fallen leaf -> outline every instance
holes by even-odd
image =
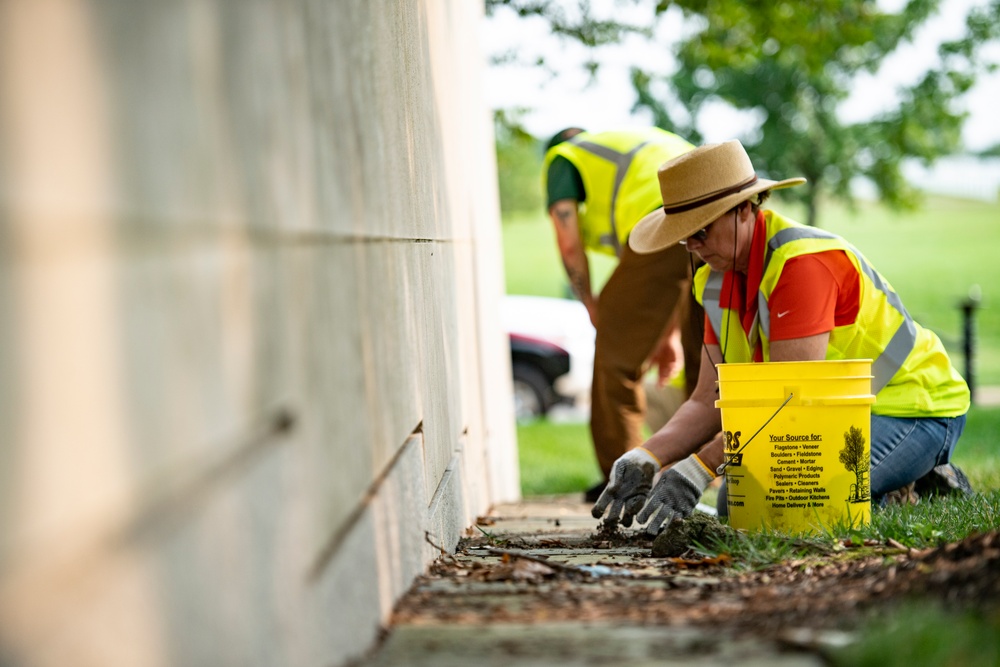
[[[560,540],[554,539],[542,539],[538,541],[538,546],[548,548],[567,548],[566,543]]]
[[[491,569],[484,578],[488,581],[536,581],[553,576],[556,573],[554,569],[539,562],[522,559],[511,559],[505,554],[502,563]]]
[[[702,559],[671,558],[666,559],[682,568],[691,567],[701,567],[717,565],[725,565],[731,562],[731,557],[727,554],[721,554],[714,557],[706,557]]]

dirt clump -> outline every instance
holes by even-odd
[[[588,535],[578,546],[599,549],[604,549],[624,547],[635,547],[648,548],[651,543],[652,537],[640,531],[630,531],[625,529],[616,521],[603,520],[595,532]]]
[[[671,522],[657,535],[652,544],[652,556],[658,558],[680,557],[692,548],[695,544],[708,545],[723,537],[730,529],[720,523],[717,517],[708,515],[700,512],[696,512],[686,519],[678,519]]]

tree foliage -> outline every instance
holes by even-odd
[[[496,144],[500,205],[502,213],[525,212],[537,213],[543,209],[543,202],[540,175],[542,160],[542,151],[541,142],[530,134],[521,123],[522,110],[498,110],[494,112],[494,125]]]
[[[807,4],[766,0],[681,0],[675,3],[688,15],[703,17],[704,27],[678,44],[678,71],[670,77],[671,87],[691,118],[708,102],[721,99],[738,109],[753,110],[762,118],[758,132],[741,138],[759,169],[775,176],[804,175],[808,184],[788,194],[800,197],[807,206],[809,224],[815,224],[818,202],[826,193],[851,202],[851,181],[861,175],[873,181],[883,201],[895,207],[907,207],[918,199],[903,177],[900,165],[905,158],[916,158],[927,164],[959,149],[965,113],[954,106],[954,100],[970,89],[975,80],[977,46],[992,33],[979,13],[970,18],[970,37],[941,45],[941,65],[925,73],[914,85],[898,91],[899,105],[863,123],[841,123],[837,117],[838,105],[845,100],[860,75],[876,73],[883,60],[912,38],[916,29],[935,16],[940,0],[910,0],[899,13],[885,13],[871,0],[813,0]],[[690,124],[680,130],[698,142],[697,128]]]
[[[840,120],[837,111],[863,76],[876,73],[885,59],[911,40],[919,27],[936,18],[941,0],[910,0],[897,12],[884,12],[875,0],[631,0],[632,4],[649,7],[651,27],[671,6],[681,9],[688,28],[674,46],[678,69],[671,75],[656,74],[637,64],[631,71],[637,100],[633,109],[650,111],[656,125],[701,143],[696,121],[707,104],[722,102],[754,115],[758,127],[741,138],[759,172],[773,177],[806,176],[808,185],[789,190],[787,195],[800,198],[807,207],[807,224],[815,224],[819,201],[829,195],[853,204],[851,184],[856,177],[866,177],[874,184],[882,200],[894,208],[907,208],[919,201],[916,192],[904,181],[902,162],[912,157],[926,164],[961,148],[961,131],[966,115],[955,102],[975,84],[977,75],[996,65],[983,59],[983,45],[1000,39],[1000,0],[994,0],[968,14],[965,36],[939,46],[940,64],[922,75],[914,84],[897,90],[897,104],[868,120],[849,124]],[[569,21],[557,0],[485,0],[488,13],[504,8],[549,19],[556,34],[572,37],[589,46],[611,43],[643,28],[593,19],[589,1],[577,0],[574,21]]]
[[[522,18],[537,17],[544,19],[549,25],[554,35],[570,38],[579,42],[585,46],[592,47],[618,43],[628,34],[640,34],[648,37],[652,34],[649,27],[623,23],[612,19],[601,19],[594,17],[589,0],[575,0],[575,2],[560,2],[553,0],[485,0],[485,9],[487,16],[492,16],[497,10],[506,9],[513,11]],[[573,11],[566,10],[573,5]]]

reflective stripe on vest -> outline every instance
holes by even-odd
[[[611,162],[616,166],[615,180],[613,184],[610,206],[610,233],[600,236],[600,244],[613,246],[616,255],[621,256],[621,247],[618,235],[618,228],[616,218],[616,206],[621,185],[636,153],[651,142],[647,141],[642,142],[629,151],[624,153],[615,150],[611,148],[587,141],[578,141],[577,146]]]
[[[882,278],[855,247],[834,234],[810,227],[794,227],[780,230],[769,240],[764,262],[763,272],[765,273],[774,252],[787,243],[804,239],[831,239],[843,242],[846,246],[845,251],[852,254],[860,268],[876,289],[884,295],[888,304],[900,314],[902,322],[880,355],[873,362],[873,393],[878,393],[902,367],[916,343],[917,334],[915,324],[897,293],[888,286]],[[758,292],[759,313],[767,313],[767,318],[762,314],[760,319],[764,335],[770,340],[770,317],[765,296]]]
[[[739,331],[735,338],[729,339],[727,326],[731,326],[732,311],[728,311],[718,304],[721,299],[723,280],[723,274],[710,271],[703,290],[704,310],[719,340],[724,362],[727,354],[735,355],[738,360],[753,361],[753,353],[758,337],[758,326],[759,320],[755,319],[751,328],[750,339],[742,328],[742,324],[737,314],[735,320]],[[723,323],[723,316],[727,311],[731,314]],[[731,348],[733,344],[738,345],[736,349]],[[701,270],[708,269],[706,264]]]
[[[543,161],[542,176],[545,185],[551,161],[558,156],[569,161],[579,172],[586,194],[578,209],[578,223],[583,243],[586,249],[618,257],[631,230],[643,216],[663,205],[657,174],[659,165],[695,147],[672,133],[656,128],[647,128],[638,130],[618,130],[596,133],[582,133],[549,149]]]
[[[877,290],[884,295],[888,304],[900,314],[902,322],[878,357],[873,361],[872,370],[873,375],[872,390],[876,395],[903,366],[916,342],[917,333],[915,324],[896,293],[884,283],[881,277],[856,249],[839,237],[825,231],[807,227],[792,227],[780,230],[769,239],[762,273],[766,275],[768,266],[775,251],[787,243],[808,239],[831,239],[844,244],[843,250],[852,254],[861,270]],[[702,300],[706,314],[721,342],[724,333],[723,326],[724,309],[720,304],[722,288],[723,274],[712,271],[705,283]],[[757,294],[758,308],[758,317],[755,321],[766,339],[770,339],[770,318],[766,295],[760,289]],[[748,356],[740,356],[748,361],[752,361],[753,350],[756,346],[755,333],[758,326],[754,326],[746,349],[740,351]],[[747,340],[741,324],[739,324],[742,339]],[[707,266],[700,270],[709,270]]]

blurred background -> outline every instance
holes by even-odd
[[[995,485],[994,447],[974,436],[996,426],[996,386],[1000,386],[1000,309],[996,306],[1000,267],[992,256],[1000,244],[1000,129],[993,106],[1000,90],[1000,3],[983,0],[776,3],[728,1],[674,3],[633,0],[526,2],[488,0],[481,41],[489,62],[484,91],[495,117],[507,293],[567,301],[571,295],[544,205],[540,169],[546,140],[562,128],[574,125],[595,131],[656,125],[697,143],[741,139],[759,171],[772,177],[807,176],[809,186],[777,193],[771,205],[793,218],[846,236],[891,282],[916,320],[942,337],[956,366],[974,387],[975,404],[961,450],[976,461],[984,484]],[[586,422],[587,386],[565,381],[568,396],[560,395],[556,379],[553,396],[535,401],[548,411],[521,410],[518,430],[524,493],[577,493],[599,479]],[[538,335],[570,349],[585,349],[594,334],[584,316],[557,317],[557,332],[540,317],[528,318]],[[614,268],[614,260],[591,254],[595,292]],[[524,318],[509,316],[508,328],[525,335]],[[561,303],[549,311],[572,314],[574,306]],[[576,354],[576,367],[589,365],[593,358]],[[532,396],[514,374],[516,391]],[[517,296],[507,310],[522,310]]]

